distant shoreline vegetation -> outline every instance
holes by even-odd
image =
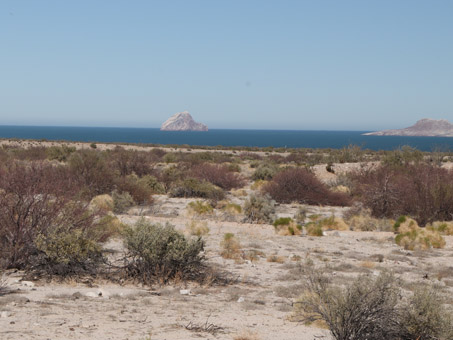
[[[215,150],[271,151],[280,152],[302,149],[341,149],[355,144],[364,150],[395,150],[407,145],[422,151],[432,151],[437,150],[448,151],[453,149],[453,138],[447,137],[384,136],[364,136],[365,131],[334,131],[292,130],[245,130],[213,129],[205,132],[189,131],[161,131],[157,128],[78,127],[14,126],[0,126],[0,140],[27,140],[65,142],[80,142],[148,146],[156,147],[191,148]]]

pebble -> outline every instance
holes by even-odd
[[[241,303],[245,301],[245,298],[243,297],[239,297],[237,301],[239,303]]]
[[[180,294],[183,295],[190,295],[191,292],[190,289],[182,289],[181,291],[180,289]]]

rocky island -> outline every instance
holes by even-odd
[[[195,122],[194,120],[188,111],[184,111],[175,114],[163,123],[160,129],[162,131],[208,131],[208,127],[201,123]]]
[[[425,118],[418,121],[413,125],[407,128],[400,129],[386,130],[375,132],[366,133],[363,135],[388,136],[422,136],[445,137],[453,137],[453,125],[448,121],[443,119],[439,120]]]

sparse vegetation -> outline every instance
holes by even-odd
[[[127,228],[125,234],[124,245],[127,252],[126,268],[129,276],[136,278],[145,283],[159,282],[164,283],[176,278],[183,280],[193,280],[198,281],[204,279],[205,259],[201,253],[204,248],[204,243],[200,236],[196,239],[188,240],[180,233],[175,230],[173,226],[169,225],[152,224],[142,219],[132,227]]]
[[[251,223],[271,223],[275,212],[275,201],[271,200],[269,196],[255,195],[251,195],[244,205],[244,209],[243,209],[245,216],[245,221]]]

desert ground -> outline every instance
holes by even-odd
[[[332,339],[327,330],[321,327],[304,325],[294,313],[294,305],[302,291],[308,269],[322,270],[330,275],[336,283],[346,284],[359,275],[364,274],[377,276],[384,268],[394,272],[404,289],[429,283],[437,287],[448,296],[453,297],[453,236],[445,236],[446,244],[445,248],[420,251],[404,250],[394,242],[394,232],[335,230],[326,230],[321,238],[305,234],[290,236],[279,235],[271,224],[256,224],[244,223],[242,214],[227,214],[218,209],[204,215],[197,215],[188,208],[189,203],[199,199],[191,198],[171,198],[166,195],[154,195],[154,203],[149,206],[132,207],[127,213],[116,216],[124,223],[131,224],[142,218],[154,223],[170,223],[190,238],[189,222],[209,227],[203,238],[206,242],[205,253],[208,263],[219,270],[227,273],[232,280],[227,284],[200,285],[188,282],[176,282],[166,285],[145,286],[129,280],[115,283],[102,279],[33,280],[20,271],[6,271],[4,278],[8,293],[0,297],[0,338],[5,340],[28,339],[120,339],[154,340],[175,339],[298,340]],[[315,215],[341,218],[348,208],[294,204],[277,204],[276,217],[293,217],[300,208],[304,208],[308,216]],[[225,233],[233,233],[241,244],[237,258],[228,259],[221,256],[221,243]],[[332,180],[340,173],[356,168],[359,164],[336,164],[336,174],[328,173],[325,164],[313,167],[316,175],[325,182]],[[105,246],[112,258],[121,257],[123,249],[120,239],[112,239]],[[227,193],[227,200],[239,205],[244,205],[247,195],[232,191]],[[246,194],[252,191],[250,184],[243,190]],[[88,144],[77,143],[77,148],[89,147]],[[98,148],[108,148],[112,146],[98,144]],[[453,304],[451,297],[446,303]]]

